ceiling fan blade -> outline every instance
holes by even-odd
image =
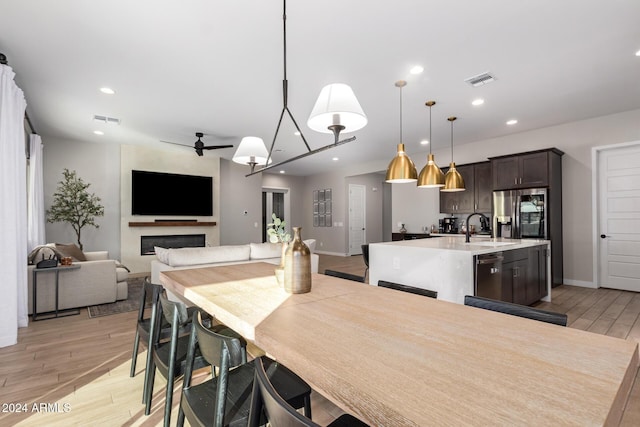
[[[219,145],[215,146],[205,146],[201,148],[204,149],[209,150],[214,149],[218,149],[231,148],[234,146],[232,145]]]
[[[160,142],[167,143],[171,144],[176,145],[187,147],[193,147],[192,145],[188,145],[174,142],[170,141],[162,140],[160,140]]]

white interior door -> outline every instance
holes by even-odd
[[[608,149],[600,151],[598,159],[598,213],[599,269],[598,286],[640,292],[640,144]]]
[[[355,255],[363,253],[360,246],[366,242],[366,213],[365,186],[357,184],[349,184],[349,255]]]

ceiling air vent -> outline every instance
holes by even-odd
[[[486,72],[466,79],[464,81],[469,84],[475,87],[490,83],[494,81],[495,77],[488,72]]]
[[[120,119],[104,116],[98,115],[94,115],[93,120],[102,122],[108,124],[114,124],[119,125],[120,123]]]

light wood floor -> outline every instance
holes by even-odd
[[[129,371],[136,313],[132,312],[93,319],[89,319],[84,308],[80,315],[30,323],[29,327],[20,329],[18,344],[0,349],[0,407],[0,426],[41,426],[155,426],[162,425],[163,396],[164,380],[158,375],[154,391],[154,404],[151,416],[145,416],[141,400],[145,351],[139,357],[136,377],[130,379]],[[552,303],[540,303],[539,307],[568,314],[570,327],[621,338],[640,341],[640,294],[606,289],[589,289],[564,285],[552,291]],[[361,257],[339,257],[320,255],[320,272],[327,268],[362,275],[365,267]],[[318,394],[313,394],[313,420],[324,425],[340,414],[340,410]],[[622,426],[640,426],[640,378],[636,376],[636,382],[626,409]],[[175,389],[172,425],[174,425],[179,390]]]

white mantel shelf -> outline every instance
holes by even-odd
[[[186,227],[195,227],[212,226],[216,226],[218,223],[214,222],[186,221],[162,221],[158,222],[128,222],[129,227]]]

